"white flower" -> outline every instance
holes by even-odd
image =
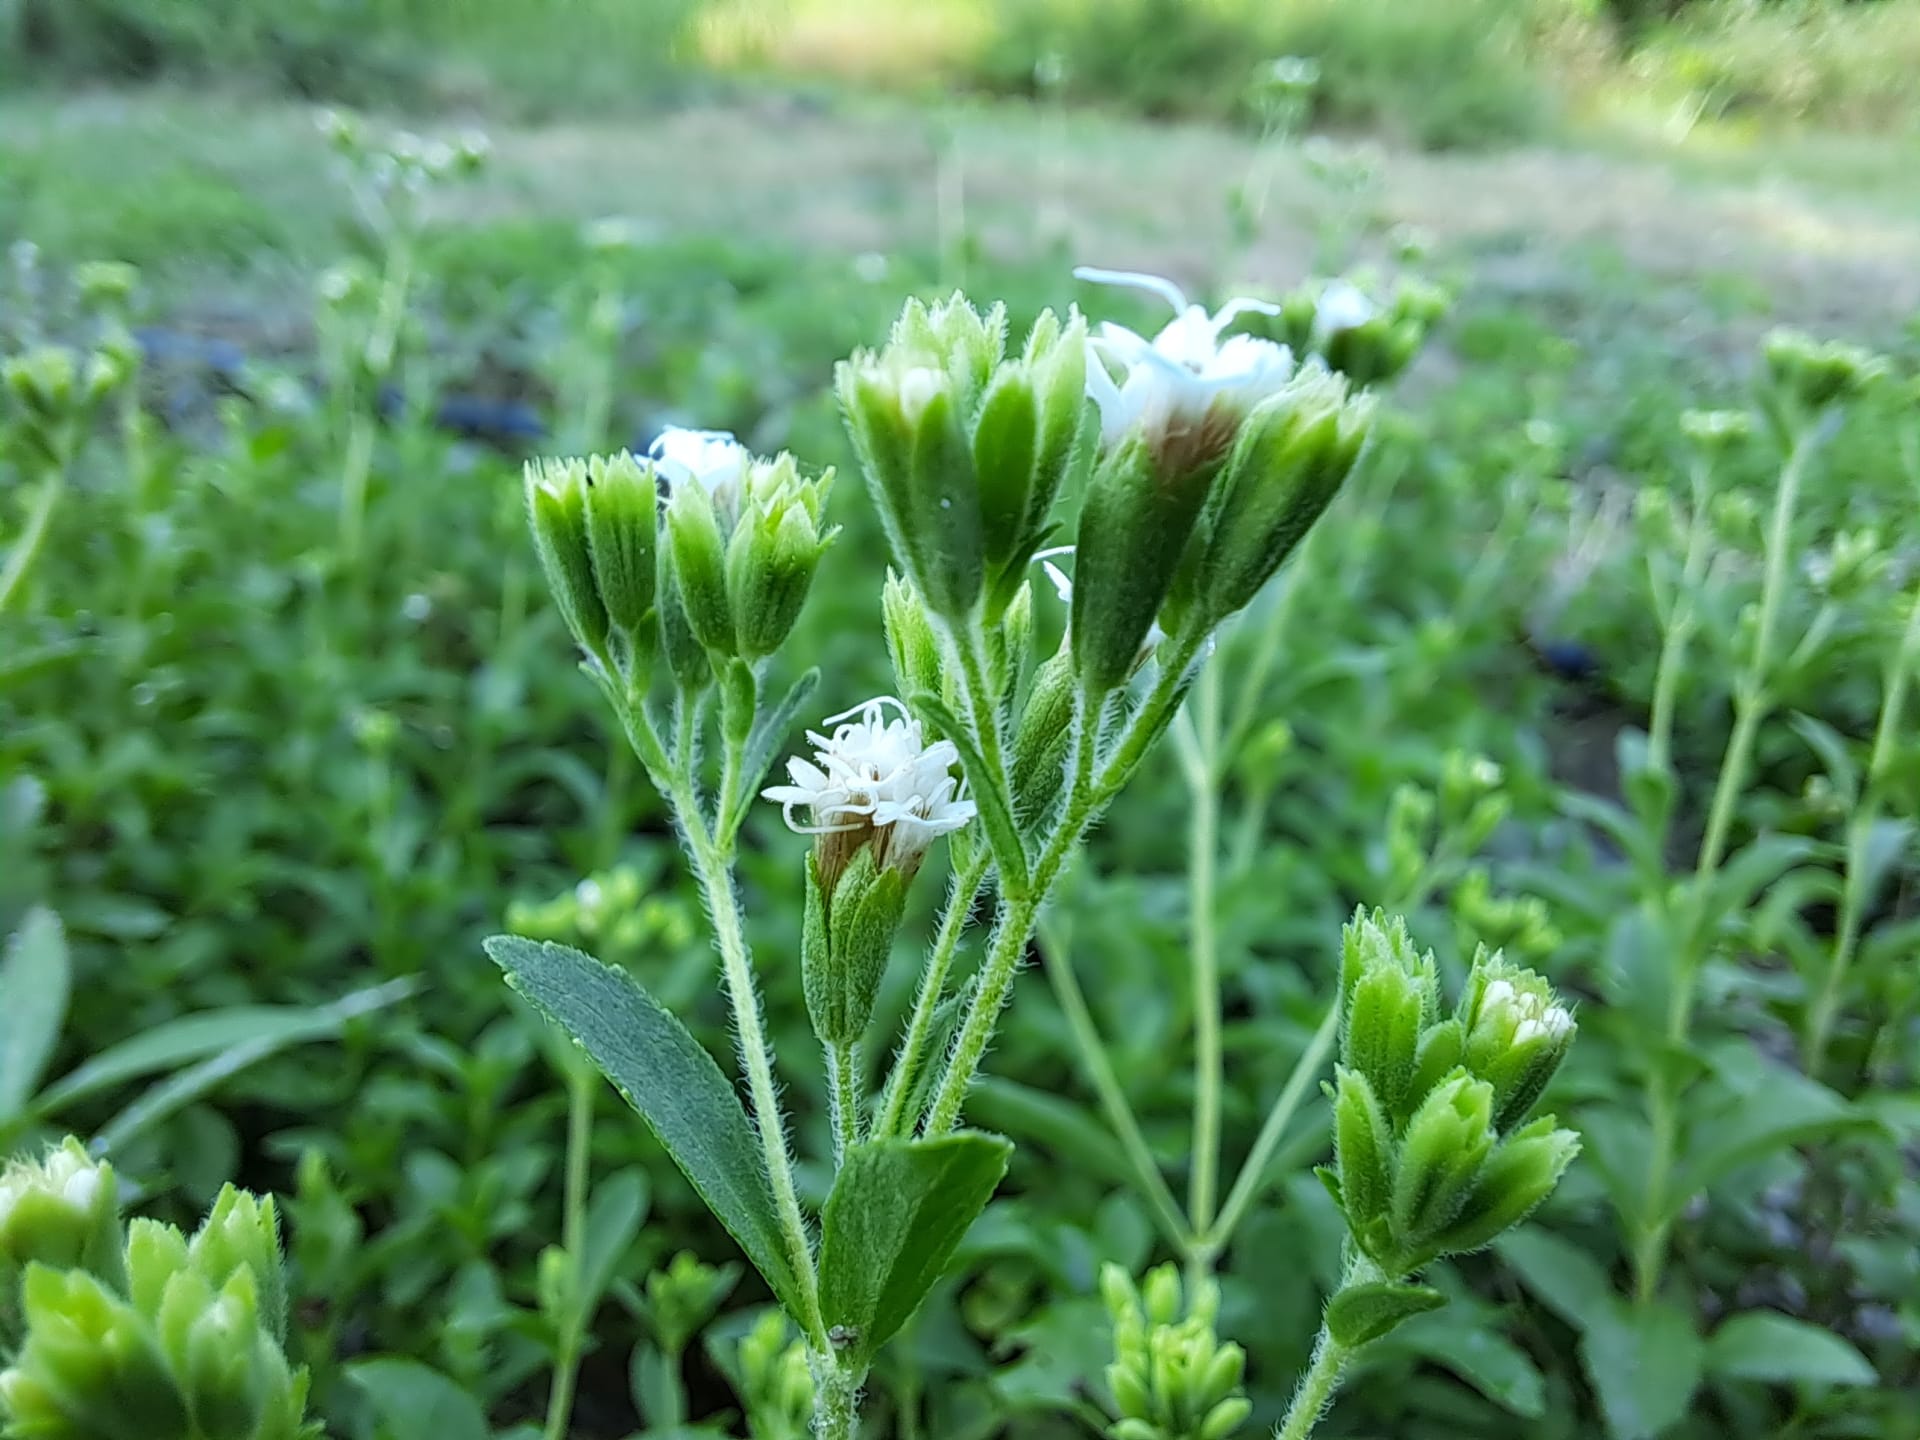
[[[1316,342],[1322,343],[1333,336],[1366,325],[1378,312],[1378,306],[1361,290],[1343,278],[1328,283],[1321,292],[1316,303],[1313,331]]]
[[[1244,313],[1278,314],[1278,306],[1246,298],[1233,299],[1213,314],[1194,304],[1170,281],[1152,275],[1080,267],[1073,272],[1078,280],[1144,289],[1167,299],[1177,316],[1150,340],[1108,321],[1089,342],[1088,393],[1101,410],[1102,444],[1109,447],[1141,428],[1163,444],[1202,435],[1201,450],[1223,449],[1239,419],[1256,404],[1283,387],[1293,374],[1293,356],[1286,346],[1244,334],[1220,339],[1225,326]],[[1118,367],[1123,375],[1117,384],[1109,365]]]
[[[786,762],[791,784],[768,787],[762,797],[780,804],[788,826],[800,833],[847,838],[832,845],[838,864],[822,861],[822,870],[839,870],[871,833],[877,864],[912,871],[933,841],[968,824],[978,812],[974,802],[960,796],[961,780],[952,773],[960,758],[951,740],[925,744],[921,725],[898,698],[882,696],[826,720],[823,724],[836,726],[830,735],[806,733],[816,752],[811,761],[795,756]],[[810,814],[806,824],[796,819],[796,808],[806,806]]]
[[[649,450],[657,469],[673,486],[696,481],[706,488],[718,509],[729,512],[737,510],[739,496],[750,459],[749,452],[728,432],[668,427],[656,438]]]

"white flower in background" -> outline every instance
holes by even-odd
[[[731,513],[737,511],[739,498],[750,458],[748,451],[728,432],[668,427],[656,438],[649,450],[657,470],[672,486],[697,481],[710,493],[717,509]]]
[[[952,741],[925,743],[921,725],[898,698],[884,695],[822,722],[835,727],[830,734],[806,733],[816,752],[811,761],[795,756],[786,762],[791,784],[768,787],[762,797],[780,804],[787,824],[797,832],[835,838],[822,842],[821,870],[835,872],[871,837],[877,865],[913,872],[934,840],[967,825],[977,814],[976,804],[960,795],[961,780],[952,773],[960,758]],[[804,824],[795,814],[804,805],[809,813]]]
[[[1294,372],[1293,356],[1285,345],[1242,334],[1221,340],[1221,333],[1235,318],[1246,313],[1278,314],[1277,305],[1239,297],[1212,314],[1194,304],[1169,280],[1146,274],[1079,267],[1073,275],[1084,281],[1143,289],[1167,299],[1177,316],[1150,340],[1108,321],[1089,343],[1092,361],[1087,370],[1087,389],[1101,412],[1103,446],[1111,447],[1128,434],[1144,429],[1160,447],[1185,441],[1209,456],[1223,448],[1248,410],[1286,384]],[[1122,372],[1117,383],[1110,365]]]
[[[1325,285],[1316,302],[1313,332],[1316,343],[1322,343],[1335,335],[1364,326],[1379,313],[1379,307],[1363,292],[1347,280],[1336,279]]]

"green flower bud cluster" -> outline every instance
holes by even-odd
[[[1476,865],[1467,870],[1448,898],[1462,938],[1462,949],[1469,952],[1481,944],[1531,961],[1540,961],[1559,950],[1564,938],[1553,924],[1545,902],[1535,895],[1494,895],[1488,869]]]
[[[1225,1440],[1243,1427],[1253,1407],[1241,1388],[1246,1355],[1239,1345],[1219,1340],[1216,1331],[1220,1288],[1210,1276],[1198,1283],[1184,1305],[1178,1270],[1169,1263],[1150,1272],[1139,1287],[1120,1266],[1108,1262],[1101,1272],[1100,1287],[1112,1324],[1115,1357],[1104,1373],[1118,1416],[1107,1432],[1111,1440]]]
[[[1681,415],[1679,423],[1682,435],[1706,457],[1716,457],[1731,450],[1751,436],[1753,428],[1753,418],[1748,412],[1739,410],[1688,410]]]
[[[64,470],[76,456],[82,435],[103,403],[133,379],[135,361],[129,357],[124,346],[114,345],[94,350],[81,364],[70,351],[56,347],[43,347],[9,359],[0,370],[0,377],[19,417],[16,441],[29,464],[55,471]]]
[[[690,1340],[703,1329],[738,1282],[740,1271],[737,1265],[711,1266],[690,1252],[678,1252],[667,1267],[648,1274],[645,1284],[647,1311],[660,1346],[669,1355],[681,1354]]]
[[[1526,1119],[1566,1054],[1577,1027],[1541,977],[1482,950],[1475,959],[1465,992],[1455,1012],[1443,1017],[1435,958],[1416,950],[1401,920],[1358,912],[1345,931],[1341,979],[1341,1060],[1333,1087],[1336,1166],[1320,1172],[1343,1209],[1355,1247],[1390,1278],[1410,1274],[1440,1256],[1480,1249],[1531,1213],[1548,1196],[1579,1148],[1577,1137],[1550,1118]]]
[[[1892,557],[1878,530],[1871,526],[1836,533],[1827,546],[1808,555],[1804,562],[1808,577],[1825,596],[1836,602],[1845,603],[1861,599],[1878,586],[1891,567]]]
[[[0,1416],[7,1434],[58,1440],[312,1440],[321,1430],[304,1420],[307,1376],[291,1368],[284,1353],[287,1313],[277,1216],[273,1203],[227,1187],[193,1238],[163,1223],[136,1219],[111,1267],[32,1260],[18,1283],[25,1338],[0,1378]],[[66,1172],[65,1192],[82,1176],[71,1142],[42,1168],[47,1182]],[[86,1209],[113,1203],[111,1173],[95,1166]]]
[[[740,1340],[737,1352],[737,1388],[745,1414],[750,1440],[805,1440],[811,1432],[815,1387],[804,1342],[790,1339],[787,1317],[776,1308],[765,1312],[751,1330]]]
[[[1798,331],[1781,329],[1770,332],[1763,345],[1763,363],[1768,395],[1808,415],[1857,396],[1886,373],[1886,361],[1861,347],[1837,341],[1820,342]]]
[[[592,875],[543,902],[513,901],[507,911],[508,926],[517,934],[586,948],[610,964],[630,960],[649,948],[676,954],[694,943],[699,930],[691,905],[671,891],[648,886],[637,869],[623,865]]]
[[[628,454],[530,462],[526,469],[526,495],[536,548],[553,594],[575,638],[609,675],[636,689],[649,683],[654,659],[664,653],[675,682],[690,692],[702,691],[735,658],[753,663],[776,651],[795,624],[820,558],[836,532],[821,525],[833,472],[802,478],[791,456],[757,460],[727,437],[670,430],[649,461]]]
[[[1308,282],[1283,296],[1274,315],[1252,314],[1240,323],[1246,332],[1288,345],[1297,356],[1313,355],[1357,386],[1377,386],[1393,380],[1412,364],[1452,305],[1452,297],[1442,288],[1411,278],[1401,278],[1384,300],[1375,300],[1362,287],[1347,279]]]
[[[1087,367],[1085,325],[1075,314],[1063,322],[1049,310],[1037,320],[1018,356],[1007,355],[1004,306],[980,314],[958,293],[931,308],[910,300],[881,351],[859,351],[836,369],[836,386],[846,421],[889,538],[896,563],[936,615],[961,626],[980,616],[995,624],[1025,582],[1028,564],[1050,534],[1050,514],[1076,453],[1082,426]]]

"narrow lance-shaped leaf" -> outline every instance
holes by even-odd
[[[694,1037],[631,976],[570,947],[513,936],[495,936],[484,942],[488,955],[505,971],[510,984],[546,1016],[569,1032],[646,1122],[704,1200],[792,1314],[802,1314],[799,1285],[782,1242],[772,1197],[753,1127],[720,1067]]]
[[[29,910],[8,943],[0,967],[0,1123],[14,1118],[31,1098],[56,1045],[66,1012],[70,983],[68,951],[61,923],[52,910],[37,906]]]

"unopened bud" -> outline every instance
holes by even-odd
[[[554,599],[576,641],[594,655],[604,652],[610,619],[595,582],[586,516],[588,472],[583,460],[530,460],[525,467],[525,489],[536,550]]]
[[[1392,1214],[1396,1237],[1409,1247],[1419,1248],[1441,1232],[1461,1213],[1484,1161],[1491,1152],[1498,1137],[1492,1127],[1494,1096],[1492,1085],[1457,1070],[1432,1090],[1409,1119],[1398,1154],[1393,1183]]]
[[[673,559],[673,574],[678,586],[681,606],[693,636],[708,650],[726,657],[736,653],[736,639],[726,580],[725,545],[713,497],[702,483],[677,483],[665,510],[666,528]]]
[[[188,1261],[214,1290],[224,1290],[232,1276],[243,1271],[251,1277],[253,1302],[257,1305],[259,1320],[277,1341],[284,1341],[286,1330],[286,1289],[282,1263],[279,1216],[272,1196],[259,1197],[228,1184],[222,1190],[205,1222],[189,1244]]]
[[[877,865],[874,846],[864,846],[836,876],[823,873],[817,857],[809,855],[803,931],[802,978],[810,1018],[821,1043],[836,1048],[855,1043],[864,1035],[902,916],[907,876],[898,870]]]
[[[1571,1012],[1558,1003],[1548,982],[1530,970],[1507,964],[1497,955],[1490,958],[1483,953],[1476,958],[1459,1016],[1465,1029],[1464,1064],[1469,1071],[1492,1085],[1495,1096],[1494,1126],[1503,1132],[1521,1121],[1538,1100],[1572,1044],[1576,1028]]]
[[[111,1165],[92,1159],[77,1139],[69,1138],[39,1161],[14,1160],[0,1175],[0,1271],[11,1277],[32,1263],[90,1272],[111,1284],[123,1284],[122,1231],[118,1209],[118,1185]]]
[[[588,461],[588,487],[584,498],[590,554],[598,592],[611,622],[632,641],[641,634],[656,600],[655,558],[659,513],[657,485],[652,467],[625,452],[610,456],[593,456]]]

